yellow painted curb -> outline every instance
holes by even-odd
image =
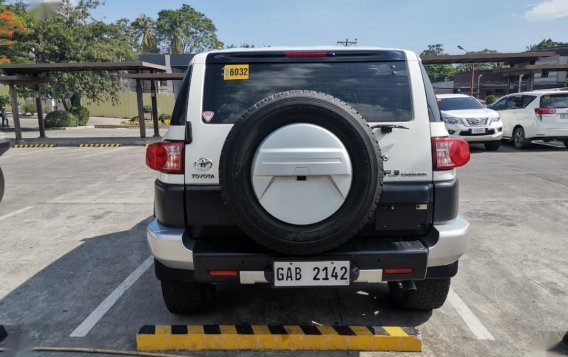
[[[79,147],[120,147],[120,144],[80,144]]]
[[[15,144],[14,143],[13,148],[51,148],[57,146],[54,144]]]
[[[361,326],[269,325],[146,325],[139,329],[136,337],[137,351],[160,351],[183,350],[189,351],[222,350],[286,351],[305,350],[346,351],[385,351],[408,352],[422,352],[422,345],[420,337],[415,328],[406,328],[390,326],[380,327]]]

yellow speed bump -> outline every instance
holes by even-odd
[[[13,145],[13,148],[52,148],[56,146],[55,144],[17,144]]]
[[[273,351],[308,350],[345,351],[381,351],[418,352],[422,351],[422,344],[416,328],[387,327],[353,326],[275,325],[146,325],[139,329],[136,337],[137,351],[163,351],[182,350],[191,351],[214,350],[240,350]]]
[[[121,145],[119,144],[80,144],[79,147],[90,147],[88,148],[95,147],[118,147]]]

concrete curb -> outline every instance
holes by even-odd
[[[166,351],[173,350],[184,351],[224,350],[285,351],[308,350],[343,351],[379,351],[422,352],[422,343],[416,329],[391,326],[378,327],[362,326],[320,326],[310,325],[306,326],[292,325],[146,325],[139,329],[136,337],[137,351]]]
[[[100,125],[94,125],[93,127],[96,129],[139,129],[139,126],[130,126],[122,125],[106,124],[102,124]],[[166,126],[160,126],[159,129],[162,130],[166,130],[169,128]],[[147,130],[148,128],[152,129],[154,127],[150,126],[146,126]]]
[[[132,137],[76,137],[72,138],[52,138],[42,139],[38,138],[30,139],[23,139],[17,144],[14,139],[10,138],[11,146],[14,148],[24,148],[53,147],[105,147],[128,146],[146,146],[153,143],[161,141],[161,137],[140,138]]]

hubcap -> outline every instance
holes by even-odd
[[[253,159],[252,168],[252,185],[256,196],[263,208],[274,217],[289,224],[300,225],[314,224],[326,219],[336,212],[344,202],[349,192],[352,180],[352,168],[349,155],[344,145],[333,133],[317,125],[300,123],[284,126],[271,133],[259,146]]]

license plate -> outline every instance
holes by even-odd
[[[568,113],[560,113],[559,115],[561,119],[568,119]]]
[[[486,129],[484,128],[472,128],[471,130],[472,134],[484,134],[486,131]]]
[[[349,279],[350,265],[350,261],[320,261],[282,262],[274,262],[274,287],[281,287],[321,286],[346,286],[350,283]]]

